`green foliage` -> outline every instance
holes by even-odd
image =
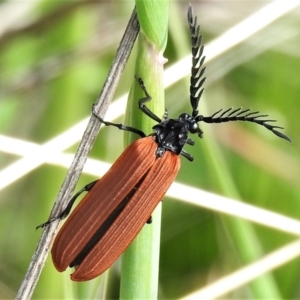
[[[136,7],[142,32],[144,33],[147,38],[155,47],[158,52],[162,51],[163,52],[166,46],[167,40],[167,31],[168,27],[166,25],[168,21],[169,9],[169,0],[164,1],[146,0],[148,1],[138,0],[136,2]]]

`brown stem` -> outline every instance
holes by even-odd
[[[135,9],[134,9],[118,49],[116,55],[101,92],[97,100],[95,108],[99,115],[103,117],[114,94],[118,82],[126,64],[139,31],[139,25]],[[52,211],[50,217],[58,215],[67,204],[73,192],[87,158],[89,152],[100,128],[100,123],[95,117],[91,117],[71,166],[63,183]],[[32,295],[46,260],[50,246],[57,230],[59,222],[55,221],[46,227],[38,244],[16,298],[18,300],[30,299]]]

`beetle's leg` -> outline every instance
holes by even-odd
[[[135,77],[136,79],[139,84],[145,95],[145,97],[141,98],[138,102],[139,108],[148,116],[152,119],[159,123],[163,122],[162,121],[159,117],[154,114],[144,103],[150,101],[152,98],[149,94],[146,88],[142,79],[136,76]]]
[[[112,126],[116,127],[121,130],[132,132],[137,134],[142,137],[146,137],[145,133],[138,129],[133,127],[127,126],[123,124],[119,124],[105,121],[95,112],[95,104],[93,104],[92,110],[92,114],[102,123],[106,126]]]
[[[47,222],[43,223],[36,227],[36,229],[41,228],[47,227],[50,224],[56,220],[61,220],[67,217],[69,214],[71,210],[74,203],[79,196],[84,192],[89,192],[98,181],[99,180],[97,180],[90,183],[85,186],[74,195],[69,202],[64,210],[57,216],[50,218]]]

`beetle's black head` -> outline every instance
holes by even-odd
[[[183,113],[179,116],[178,120],[186,125],[185,127],[188,131],[189,133],[194,134],[198,134],[198,135],[201,139],[203,135],[203,131],[200,128],[198,122],[195,118],[195,117],[190,115],[186,113]]]

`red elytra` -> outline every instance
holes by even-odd
[[[106,174],[99,180],[85,196],[74,210],[62,227],[55,240],[51,251],[54,265],[58,271],[64,271],[76,258],[100,228],[104,226],[103,235],[95,244],[76,267],[75,271],[70,278],[75,281],[84,281],[92,279],[103,273],[124,251],[140,231],[150,217],[152,212],[163,197],[177,175],[180,167],[180,160],[179,156],[167,150],[161,158],[156,155],[157,144],[152,135],[138,140],[128,146]],[[120,204],[124,200],[129,202],[118,211],[115,219],[105,225],[106,220],[115,212]],[[138,189],[134,190],[138,183]],[[134,194],[130,195],[133,190]]]

